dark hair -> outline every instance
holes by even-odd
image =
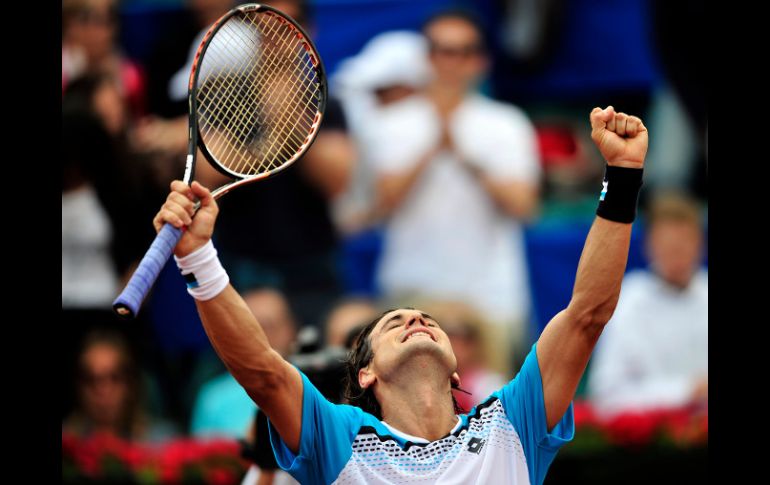
[[[104,123],[94,108],[94,96],[103,85],[110,80],[104,74],[85,75],[72,81],[64,92],[62,98],[62,142],[61,147],[62,177],[62,191],[69,190],[71,186],[79,184],[81,177],[98,187],[114,185],[115,180],[123,180],[113,169],[118,162],[119,150],[115,140],[107,130]],[[109,194],[109,189],[103,193]]]
[[[375,416],[378,420],[382,420],[382,413],[380,404],[377,400],[371,386],[365,389],[360,386],[358,379],[358,372],[372,361],[374,354],[372,349],[370,336],[377,323],[388,313],[403,308],[397,308],[384,311],[361,329],[353,342],[352,348],[345,363],[344,396],[349,404],[359,407],[364,411]],[[459,404],[453,394],[452,399],[455,413],[460,414],[467,412]],[[453,382],[452,388],[466,393]]]

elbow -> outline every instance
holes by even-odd
[[[597,304],[585,304],[577,300],[573,299],[570,303],[567,310],[572,316],[572,320],[576,322],[582,328],[595,332],[601,333],[605,326],[610,320],[614,312],[617,301],[617,298],[611,300],[602,302]]]
[[[228,366],[231,373],[252,398],[257,402],[264,396],[272,395],[281,385],[284,380],[284,376],[282,375],[283,367],[274,357],[282,358],[276,354],[275,356],[269,355],[266,359],[257,361],[244,365],[232,365]]]
[[[283,379],[275,372],[256,375],[249,381],[249,385],[243,385],[244,389],[251,398],[258,406],[263,407],[265,402],[272,396],[275,396],[281,387]]]

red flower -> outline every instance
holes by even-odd
[[[577,400],[573,402],[573,407],[575,427],[578,428],[598,425],[598,419],[595,414],[591,405],[588,401]]]
[[[204,442],[187,439],[170,441],[158,446],[135,444],[122,440],[112,435],[100,434],[84,439],[62,433],[63,458],[70,468],[74,465],[80,475],[92,478],[103,478],[108,475],[114,478],[118,474],[126,473],[129,481],[133,474],[138,482],[145,481],[151,477],[163,484],[178,484],[188,479],[195,480],[205,479],[209,483],[217,485],[236,484],[248,467],[248,463],[240,457],[240,446],[237,441],[223,440]]]
[[[120,458],[132,471],[136,472],[144,466],[148,458],[147,451],[138,445],[127,444],[120,452]]]
[[[220,468],[210,469],[206,475],[207,483],[214,485],[231,485],[237,483],[237,477],[235,476],[228,470]]]
[[[673,440],[673,441],[681,446],[686,446],[704,444],[708,443],[708,417],[706,414],[694,413],[687,409],[683,409],[671,413],[666,419],[665,425],[667,433]]]
[[[182,475],[180,466],[173,465],[167,464],[161,464],[160,467],[160,474],[159,474],[161,483],[165,484],[169,484],[178,483],[181,479]]]
[[[71,434],[62,432],[62,455],[65,457],[72,457],[76,451],[78,444],[77,437]]]
[[[610,441],[615,444],[636,446],[650,443],[659,424],[658,416],[652,413],[624,413],[613,418],[608,422],[606,428]]]
[[[100,461],[101,455],[98,449],[94,447],[92,443],[86,442],[81,442],[73,451],[73,458],[75,463],[84,475],[91,477],[98,477],[101,471]]]

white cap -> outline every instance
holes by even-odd
[[[429,68],[427,56],[427,42],[421,34],[410,31],[392,31],[379,34],[368,41],[359,54],[342,62],[332,80],[333,84],[340,89],[372,90],[397,85],[405,85],[417,88],[424,86],[429,78]]]

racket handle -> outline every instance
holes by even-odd
[[[182,236],[182,231],[167,223],[166,223],[159,232],[126,286],[122,292],[113,303],[113,309],[119,315],[126,318],[132,318],[136,316],[143,301],[159,275],[165,264],[171,256],[174,248]]]

